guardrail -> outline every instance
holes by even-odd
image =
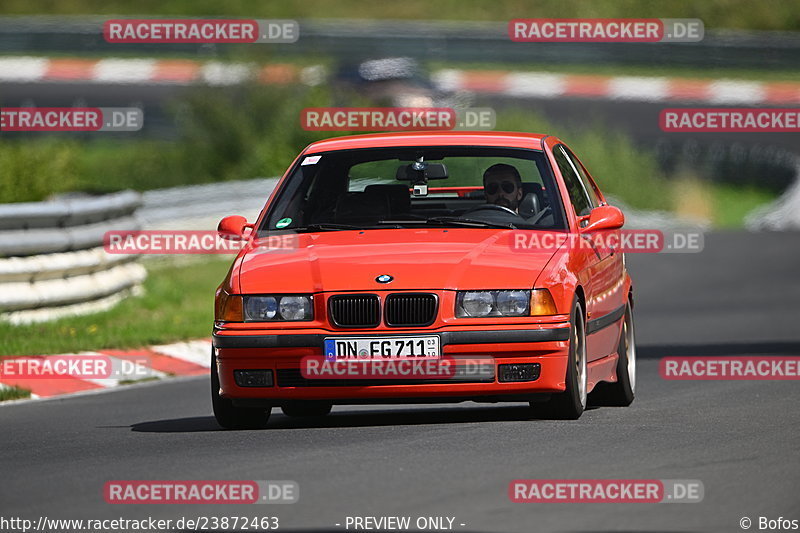
[[[746,216],[745,227],[750,230],[755,231],[767,230],[776,231],[800,231],[800,156],[794,160],[795,176],[794,183],[778,198],[772,202],[757,208]]]
[[[507,36],[507,22],[497,22],[313,19],[300,19],[300,40],[291,44],[270,44],[265,50],[274,57],[325,53],[344,61],[355,61],[369,57],[394,56],[410,56],[421,60],[515,63],[554,63],[667,65],[705,67],[733,66],[767,70],[776,68],[789,69],[800,67],[800,35],[790,32],[740,31],[707,29],[703,41],[692,43],[514,43]],[[241,48],[267,45],[237,45],[146,43],[113,44],[104,41],[102,27],[106,17],[58,17],[0,16],[0,52],[39,54],[53,53],[138,54],[150,55],[183,53],[218,58]]]
[[[130,190],[98,197],[66,197],[47,202],[25,203],[0,205],[0,320],[15,323],[30,323],[107,309],[128,295],[138,291],[146,276],[146,269],[136,262],[137,255],[110,255],[102,247],[104,232],[111,230],[134,230],[140,228],[134,212],[142,205],[141,195]]]

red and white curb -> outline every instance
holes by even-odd
[[[772,105],[800,104],[800,82],[788,81],[765,82],[744,80],[681,78],[650,76],[611,76],[512,71],[441,69],[432,74],[433,81],[440,90],[473,92],[532,98],[590,98],[626,101],[677,101],[713,104]],[[89,59],[83,58],[9,57],[0,57],[0,82],[77,82],[119,84],[182,84],[233,85],[249,81],[265,84],[283,84],[302,83],[314,86],[324,82],[327,75],[322,65],[302,67],[278,63],[268,64],[209,62],[181,59],[167,60],[119,58]]]
[[[325,73],[321,66],[299,67],[295,65],[275,63],[261,66],[248,63],[205,62],[190,60],[168,60],[113,58],[97,59],[73,58],[52,58],[22,56],[18,57],[0,57],[0,82],[32,83],[37,82],[82,82],[116,84],[189,84],[202,83],[210,85],[230,85],[251,81],[267,84],[305,83],[309,85],[316,85],[324,80]]]
[[[444,69],[433,73],[434,82],[441,90],[499,94],[517,97],[546,98],[592,98],[628,101],[687,101],[714,104],[775,105],[800,103],[800,82],[765,82],[741,80],[678,78],[638,76],[608,76],[569,74],[559,74],[544,72],[516,72]]]
[[[62,375],[56,378],[24,377],[16,377],[0,374],[0,388],[17,387],[31,391],[31,399],[46,398],[112,388],[121,386],[122,382],[135,382],[144,378],[166,378],[180,376],[208,375],[210,368],[211,339],[204,339],[164,345],[152,346],[146,349],[128,350],[103,350],[82,352],[75,354],[58,354],[58,358],[72,358],[79,359],[83,356],[104,356],[114,370],[113,377],[103,378],[91,378]],[[17,361],[32,360],[41,365],[43,359],[56,356],[29,356],[4,358],[0,361]]]

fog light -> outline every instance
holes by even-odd
[[[234,370],[234,376],[237,386],[244,387],[273,387],[273,374],[272,370]]]
[[[519,363],[515,364],[502,364],[498,365],[498,378],[499,382],[517,382],[534,381],[538,379],[540,375],[540,369],[541,365],[538,363]]]

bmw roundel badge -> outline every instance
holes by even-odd
[[[380,275],[375,278],[378,283],[387,283],[392,282],[394,278],[393,277],[389,275],[383,274],[384,275]]]

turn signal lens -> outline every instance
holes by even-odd
[[[243,309],[242,296],[229,294],[221,288],[217,290],[215,302],[215,321],[222,322],[243,322]]]
[[[553,315],[558,314],[555,303],[549,290],[547,289],[535,289],[531,291],[530,306],[532,316],[543,315]]]

